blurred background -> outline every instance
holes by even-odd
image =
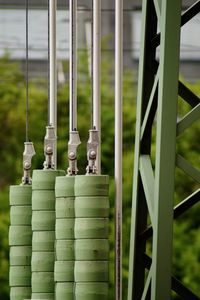
[[[0,158],[0,300],[9,300],[8,274],[9,262],[8,234],[9,220],[9,185],[20,184],[23,171],[22,158],[25,136],[25,0],[0,0]],[[123,299],[126,299],[128,271],[129,239],[131,211],[132,180],[136,113],[137,83],[137,76],[140,46],[141,8],[141,1],[131,0],[124,0],[124,82],[123,105],[123,239]],[[33,160],[33,168],[42,168],[44,159],[43,152],[43,142],[47,120],[48,88],[47,76],[48,70],[48,29],[47,0],[29,0],[29,81],[30,131],[29,135],[34,144],[37,153]],[[115,23],[114,8],[114,0],[102,0],[102,86],[101,90],[102,102],[102,173],[110,175],[110,200],[111,204],[110,219],[110,242],[111,246],[110,259],[110,299],[114,299],[113,281],[114,267],[114,170],[114,27]],[[89,74],[89,59],[88,50],[91,40],[91,8],[92,0],[78,0],[78,127],[82,143],[78,153],[78,165],[80,174],[84,174],[87,162],[86,153],[86,146],[91,120],[91,80]],[[199,277],[200,263],[200,236],[199,232],[200,218],[200,205],[197,204],[190,212],[183,215],[174,225],[174,242],[173,273],[195,292],[200,295]],[[67,155],[68,130],[69,74],[69,18],[68,1],[58,0],[57,23],[57,51],[58,67],[57,71],[58,85],[58,168],[66,170],[68,166]],[[200,15],[197,15],[194,19],[183,27],[181,37],[180,70],[180,79],[200,97],[200,41],[199,37]],[[200,130],[200,124],[197,122],[180,137],[177,144],[178,151],[199,169],[200,165],[199,160],[200,146],[199,142]],[[181,171],[176,170],[176,181],[175,204],[181,201],[198,188],[197,184],[189,179]],[[189,108],[185,103],[179,102],[179,117],[186,114]],[[183,0],[183,11],[195,1]]]

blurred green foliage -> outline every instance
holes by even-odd
[[[25,138],[25,81],[18,64],[10,61],[8,57],[4,57],[0,62],[0,100],[1,104],[0,115],[0,122],[1,126],[0,139],[1,168],[0,173],[0,294],[0,299],[5,300],[9,299],[8,275],[9,259],[8,238],[9,216],[9,185],[20,183],[22,175],[22,161],[23,145]],[[133,161],[135,127],[136,117],[136,88],[134,84],[134,73],[129,70],[124,71],[123,116],[123,239],[123,299],[126,299],[128,275],[129,236],[130,232]],[[110,200],[111,204],[110,217],[110,242],[111,246],[110,257],[110,300],[114,298],[114,244],[115,240],[114,225],[114,198],[115,192],[113,175],[114,171],[114,64],[114,58],[107,54],[103,56],[102,67],[102,150],[102,173],[110,175]],[[200,205],[197,205],[174,223],[174,244],[173,273],[200,296],[199,280],[200,276],[200,237],[198,233],[200,225]],[[34,142],[37,155],[33,158],[33,168],[42,168],[44,158],[43,153],[43,142],[47,120],[47,80],[41,79],[37,83],[30,80],[29,85],[29,139]],[[80,174],[84,174],[87,162],[86,155],[86,145],[88,137],[88,131],[91,126],[91,84],[88,72],[88,66],[85,54],[81,54],[78,60],[78,128],[82,142],[78,152],[78,165]],[[67,170],[68,117],[69,86],[66,84],[58,87],[58,168]],[[197,167],[199,166],[199,142],[200,128],[199,124],[194,124],[191,129],[186,131],[178,140],[177,151]],[[191,180],[179,170],[176,170],[176,183],[175,204],[180,202],[191,193],[198,188],[197,184]],[[180,116],[184,115],[190,108],[180,100],[179,111]],[[200,83],[190,87],[200,96]],[[65,69],[69,68],[66,64]]]

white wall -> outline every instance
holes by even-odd
[[[16,10],[8,9],[0,10],[0,57],[5,53],[5,49],[11,54],[11,58],[18,59],[25,59],[25,10],[20,9]],[[30,59],[34,60],[35,59],[46,60],[48,54],[47,50],[48,42],[47,38],[48,36],[47,26],[48,22],[47,11],[45,10],[29,10],[29,55]],[[58,10],[57,15],[57,40],[58,55],[57,53],[59,59],[69,59],[69,15],[68,11]]]

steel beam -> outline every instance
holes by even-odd
[[[150,44],[153,37],[156,33],[157,29],[157,21],[156,12],[154,7],[153,0],[143,0],[142,21],[142,27],[141,52],[139,68],[139,83],[138,87],[137,110],[136,136],[135,145],[134,172],[133,191],[132,214],[132,219],[130,241],[129,273],[128,294],[128,300],[136,299],[137,300],[141,299],[145,283],[145,266],[140,264],[141,260],[142,254],[146,249],[146,242],[138,241],[139,233],[146,229],[147,223],[147,204],[145,198],[145,194],[139,170],[140,158],[140,153],[150,155],[151,133],[151,126],[147,131],[147,135],[148,137],[141,142],[141,128],[148,105],[149,98],[152,93],[154,82],[154,77],[157,70],[153,73],[151,66],[155,59],[155,49],[152,48]]]
[[[178,78],[179,69],[180,37],[181,27],[195,15],[199,9],[199,0],[181,16],[181,0],[176,1],[170,0],[144,0],[142,12],[142,32],[137,105],[137,115],[135,149],[132,208],[132,215],[130,248],[129,273],[128,300],[161,300],[170,300],[172,289],[183,299],[197,299],[199,298],[171,274],[173,233],[173,220],[177,218],[199,201],[199,190],[189,196],[174,208],[174,173],[176,166],[182,168],[187,175],[199,182],[200,174],[188,161],[176,153],[176,139],[184,130],[189,128],[194,122],[200,118],[199,97],[181,82]],[[177,123],[178,116],[177,114],[178,94],[191,106],[191,110]],[[152,131],[154,124],[156,128],[156,142],[155,165],[152,161],[151,147],[152,141]],[[151,258],[147,256],[147,240],[152,237],[152,249]],[[156,47],[160,44],[159,62],[156,56]],[[160,33],[156,34],[158,22],[160,27]],[[147,226],[147,219],[151,220],[151,225]]]
[[[176,140],[176,128],[177,112],[178,90],[179,58],[180,46],[181,3],[181,0],[174,1],[172,0],[162,0],[161,27],[161,38],[160,61],[159,87],[158,96],[157,122],[156,151],[155,176],[155,187],[154,200],[155,209],[153,234],[152,268],[151,299],[171,300],[171,275],[172,253],[173,229],[173,214],[174,192],[174,176],[175,162]]]

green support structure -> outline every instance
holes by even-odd
[[[32,257],[31,261],[32,277],[32,299],[54,299],[54,256],[55,228],[55,181],[57,176],[65,175],[64,171],[48,169],[48,170],[33,170],[32,193]]]
[[[75,176],[62,176],[56,178],[55,192],[56,194],[56,222],[55,226],[56,230],[55,251],[55,266],[54,270],[55,292],[55,300],[60,300],[64,299],[73,300],[74,298],[74,262],[75,258],[74,251],[74,224],[75,220],[74,203],[75,199],[74,194],[74,186]]]
[[[75,243],[75,262],[74,273],[75,287],[74,296],[76,300],[108,300],[109,274],[108,275],[109,263],[109,243],[108,239],[109,225],[109,200],[108,196],[109,186],[109,177],[104,175],[80,175],[75,177],[75,185],[74,189],[75,195],[75,225],[74,229]]]
[[[31,260],[32,246],[31,238],[32,240],[31,219],[31,206],[32,186],[27,184],[27,185],[10,186],[10,221],[11,225],[9,231],[10,258],[10,270],[9,274],[10,292],[10,300],[18,300],[27,299],[31,298]]]
[[[170,0],[166,1],[162,0],[161,13],[159,17],[160,21],[161,38],[160,51],[160,57],[158,91],[157,125],[156,148],[155,175],[155,183],[152,187],[154,196],[154,207],[152,223],[154,232],[153,237],[152,265],[151,294],[151,299],[160,299],[167,300],[171,299],[171,278],[173,226],[174,181],[175,160],[176,142],[176,128],[177,110],[178,88],[179,59],[180,45],[181,6],[181,0],[174,1]]]
[[[147,299],[156,300],[168,300],[172,298],[172,290],[183,299],[200,299],[172,275],[173,219],[179,216],[198,201],[199,189],[174,208],[174,197],[175,167],[181,168],[188,175],[200,183],[200,173],[187,161],[183,157],[176,153],[176,139],[183,131],[191,126],[194,122],[200,118],[200,112],[199,107],[200,99],[195,95],[178,79],[179,69],[180,39],[181,27],[200,11],[200,1],[198,1],[181,16],[181,0],[143,0],[142,17],[142,30],[137,107],[137,115],[133,187],[132,214],[130,248],[128,300],[143,300]],[[177,123],[178,117],[177,109],[178,101],[178,95],[192,106],[192,110]],[[152,133],[156,128],[156,138],[155,161],[152,149]],[[160,44],[159,59],[157,59],[156,49]],[[156,33],[158,26],[160,33]]]

